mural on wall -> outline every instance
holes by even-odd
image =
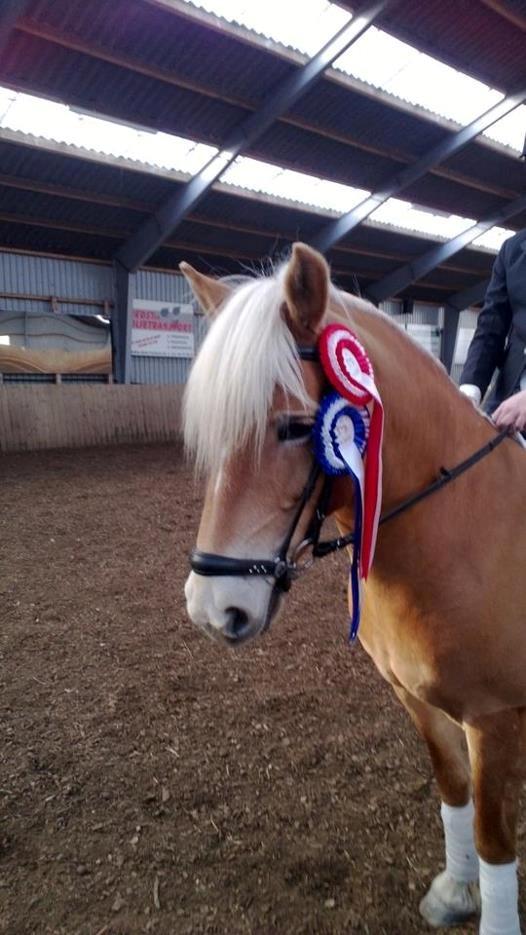
[[[70,374],[74,373],[107,374],[112,373],[112,358],[110,325],[100,317],[78,317],[35,313],[0,311],[0,373],[49,373]]]

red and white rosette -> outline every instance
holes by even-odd
[[[361,564],[361,577],[367,578],[374,556],[382,498],[382,446],[384,415],[381,399],[374,380],[374,372],[366,351],[351,330],[343,325],[334,324],[326,326],[319,338],[318,343],[321,362],[327,378],[340,395],[356,406],[372,406],[369,436],[366,451],[364,486],[364,511],[362,533]]]

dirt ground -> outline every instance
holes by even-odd
[[[207,640],[186,620],[182,590],[200,511],[200,491],[178,448],[161,446],[4,456],[0,461],[0,558],[1,562],[0,713],[0,931],[6,935],[130,935],[152,932],[162,935],[418,935],[429,931],[417,915],[418,900],[443,860],[436,791],[425,752],[406,717],[360,647],[346,645],[345,560],[329,557],[292,589],[286,612],[264,639],[240,651],[224,651]]]

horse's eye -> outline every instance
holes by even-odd
[[[290,420],[284,420],[278,424],[277,434],[279,442],[301,442],[306,441],[310,438],[312,430],[312,424],[309,422]]]

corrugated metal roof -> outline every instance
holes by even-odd
[[[15,223],[11,220],[0,219],[0,245],[3,247],[47,254],[71,256],[99,260],[109,261],[117,245],[120,241],[114,238],[109,238],[107,232],[101,231],[100,236],[58,228],[37,226],[29,222],[23,223]]]
[[[140,0],[91,0],[35,0],[0,63],[0,81],[127,121],[219,145],[233,127],[297,66],[296,59]],[[75,156],[0,141],[0,176],[10,176],[13,182],[0,188],[3,215],[17,217],[17,222],[0,221],[0,242],[16,247],[110,259],[125,235],[178,188],[178,183],[163,176]],[[394,174],[443,138],[447,125],[346,80],[328,76],[319,82],[285,119],[273,125],[251,152],[255,157],[368,190],[380,187]],[[199,218],[186,221],[176,232],[174,245],[160,248],[150,262],[170,268],[183,258],[225,272],[240,268],[236,257],[249,264],[265,253],[280,254],[292,239],[308,239],[325,224],[323,213],[217,190],[209,193],[196,212]],[[434,209],[482,218],[524,190],[524,168],[501,149],[475,142],[434,173],[416,182],[403,196]],[[429,238],[362,224],[331,253],[332,266],[347,284],[356,272],[362,286],[429,248]],[[468,285],[491,268],[492,256],[469,248],[418,288],[426,299]],[[432,35],[447,4],[431,0],[424,11],[412,0],[400,12],[400,28],[407,28],[410,7]],[[454,44],[447,27],[445,37],[451,56]],[[81,193],[99,196],[88,201]],[[483,42],[477,30],[473,42]]]
[[[6,187],[0,184],[0,214],[11,213],[21,218],[25,217],[46,220],[52,222],[69,222],[102,230],[132,231],[139,222],[147,217],[146,214],[120,207],[102,205],[95,202],[71,200],[62,196],[43,194]]]
[[[295,67],[291,62],[259,47],[164,10],[133,0],[124,6],[117,0],[114,7],[121,10],[121,17],[112,16],[108,27],[103,18],[108,6],[97,0],[87,8],[78,1],[38,4],[30,18],[39,28],[58,29],[61,35],[68,31],[92,47],[92,56],[18,31],[0,67],[0,79],[24,88],[39,88],[49,95],[129,121],[202,140],[215,145],[223,142],[234,125]],[[358,90],[328,77],[319,82],[252,151],[257,157],[276,162],[276,146],[282,163],[322,175],[330,168],[331,177],[348,180],[357,187],[372,187],[443,138],[445,130],[439,123],[382,96]],[[500,185],[505,164],[511,171],[510,186],[517,185],[513,160],[490,149],[485,158],[493,186]],[[102,60],[96,55],[121,56],[151,70],[161,69],[174,84]],[[473,164],[469,172],[476,178],[483,161],[488,146],[476,142],[469,147]],[[246,104],[226,103],[231,97]]]
[[[131,171],[123,165],[113,165],[102,160],[95,161],[73,152],[64,153],[45,149],[26,141],[25,145],[0,139],[0,175],[14,178],[23,178],[63,186],[67,188],[119,198],[119,196],[154,205],[161,204],[178,185],[173,180],[153,172],[141,171]]]
[[[419,0],[405,0],[386,8],[379,20],[379,25],[396,36],[424,51],[496,88],[511,92],[525,77],[525,60],[524,31],[511,23],[479,0],[428,0],[424,3]],[[367,0],[337,0],[342,6],[359,11],[365,4]],[[518,2],[514,10],[526,21],[526,14],[523,2]],[[505,0],[508,7],[512,6],[509,0]]]
[[[238,99],[248,96],[259,102],[265,97],[268,87],[260,82],[262,68],[268,70],[269,52],[243,42],[224,31],[206,30],[207,40],[203,44],[203,24],[139,0],[118,0],[109,7],[106,0],[92,0],[87,4],[65,0],[47,0],[35,7],[31,6],[18,29],[37,27],[53,28],[60,36],[72,35],[84,42],[130,57],[135,61],[165,72],[168,78],[175,74],[200,83],[206,69],[206,78],[217,94]],[[293,67],[286,59],[273,56],[272,69],[275,80],[282,80]]]
[[[229,131],[240,119],[240,109],[219,100],[214,101],[182,88],[177,89],[176,108],[174,101],[174,88],[155,79],[74,51],[56,46],[41,39],[16,33],[0,63],[0,82],[27,91],[35,90],[47,97],[67,103],[73,106],[135,124],[198,139],[203,127],[207,128],[207,142],[216,143],[222,141]]]

